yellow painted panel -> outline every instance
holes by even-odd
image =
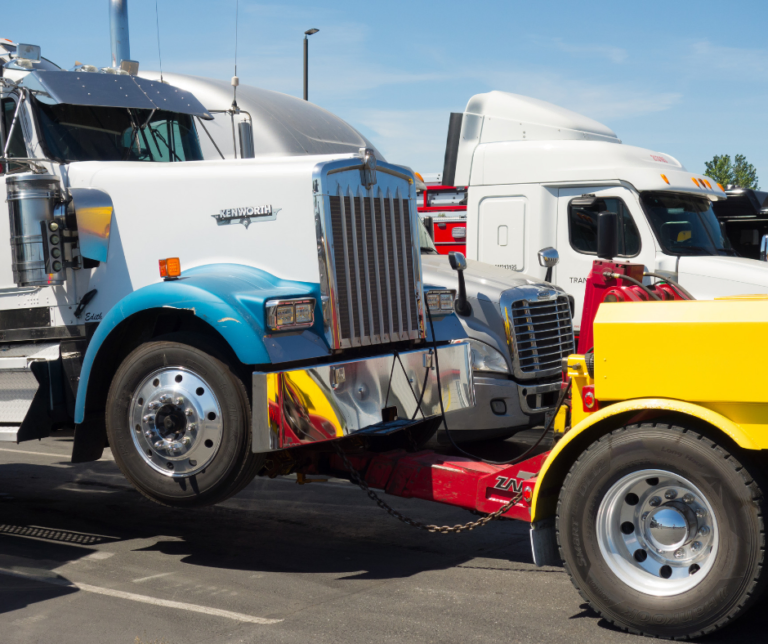
[[[704,301],[643,302],[602,303],[594,323],[595,349],[595,390],[598,400],[605,401],[660,397],[704,403],[719,402],[768,403],[768,390],[765,385],[765,375],[768,368],[768,299],[739,298],[726,300]]]

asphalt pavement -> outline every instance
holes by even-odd
[[[173,644],[254,642],[312,644],[524,642],[643,642],[638,638],[615,630],[586,606],[561,567],[536,568],[531,561],[527,524],[500,520],[476,531],[454,535],[428,534],[399,523],[372,503],[359,488],[341,480],[298,486],[294,478],[258,479],[236,497],[216,507],[199,510],[172,510],[149,502],[131,488],[108,453],[97,463],[71,465],[71,434],[59,434],[46,440],[15,445],[0,442],[0,643],[5,644]],[[452,525],[473,520],[469,513],[446,505],[396,498],[387,498],[395,508],[423,522]],[[703,642],[760,642],[768,631],[768,616],[758,607],[731,627]],[[485,453],[515,452],[530,436],[484,448]]]

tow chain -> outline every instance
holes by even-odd
[[[390,515],[409,526],[432,533],[448,534],[469,531],[481,527],[498,518],[522,499],[522,491],[513,496],[509,502],[494,512],[486,515],[475,521],[464,524],[459,524],[452,526],[441,526],[429,524],[425,524],[407,517],[389,505],[371,489],[361,475],[352,465],[346,455],[333,440],[333,445],[349,471],[351,479],[380,507]]]

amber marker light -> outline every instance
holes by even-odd
[[[180,262],[179,258],[168,258],[159,260],[159,270],[161,278],[166,279],[177,279],[181,274]]]
[[[712,189],[712,187],[708,180],[707,179],[703,179],[704,182],[709,189]]]
[[[691,177],[692,181],[697,187],[701,187],[699,185],[699,183],[695,177]]]
[[[720,183],[717,183],[717,185],[721,190],[721,191],[725,192],[724,188],[723,187]]]
[[[665,174],[660,174],[661,178],[664,180],[667,185],[670,185],[670,183],[668,179]]]

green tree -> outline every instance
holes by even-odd
[[[744,188],[759,189],[757,174],[755,167],[747,161],[744,155],[736,154],[733,164],[729,155],[715,155],[711,162],[705,162],[705,174],[724,186],[730,184]]]

